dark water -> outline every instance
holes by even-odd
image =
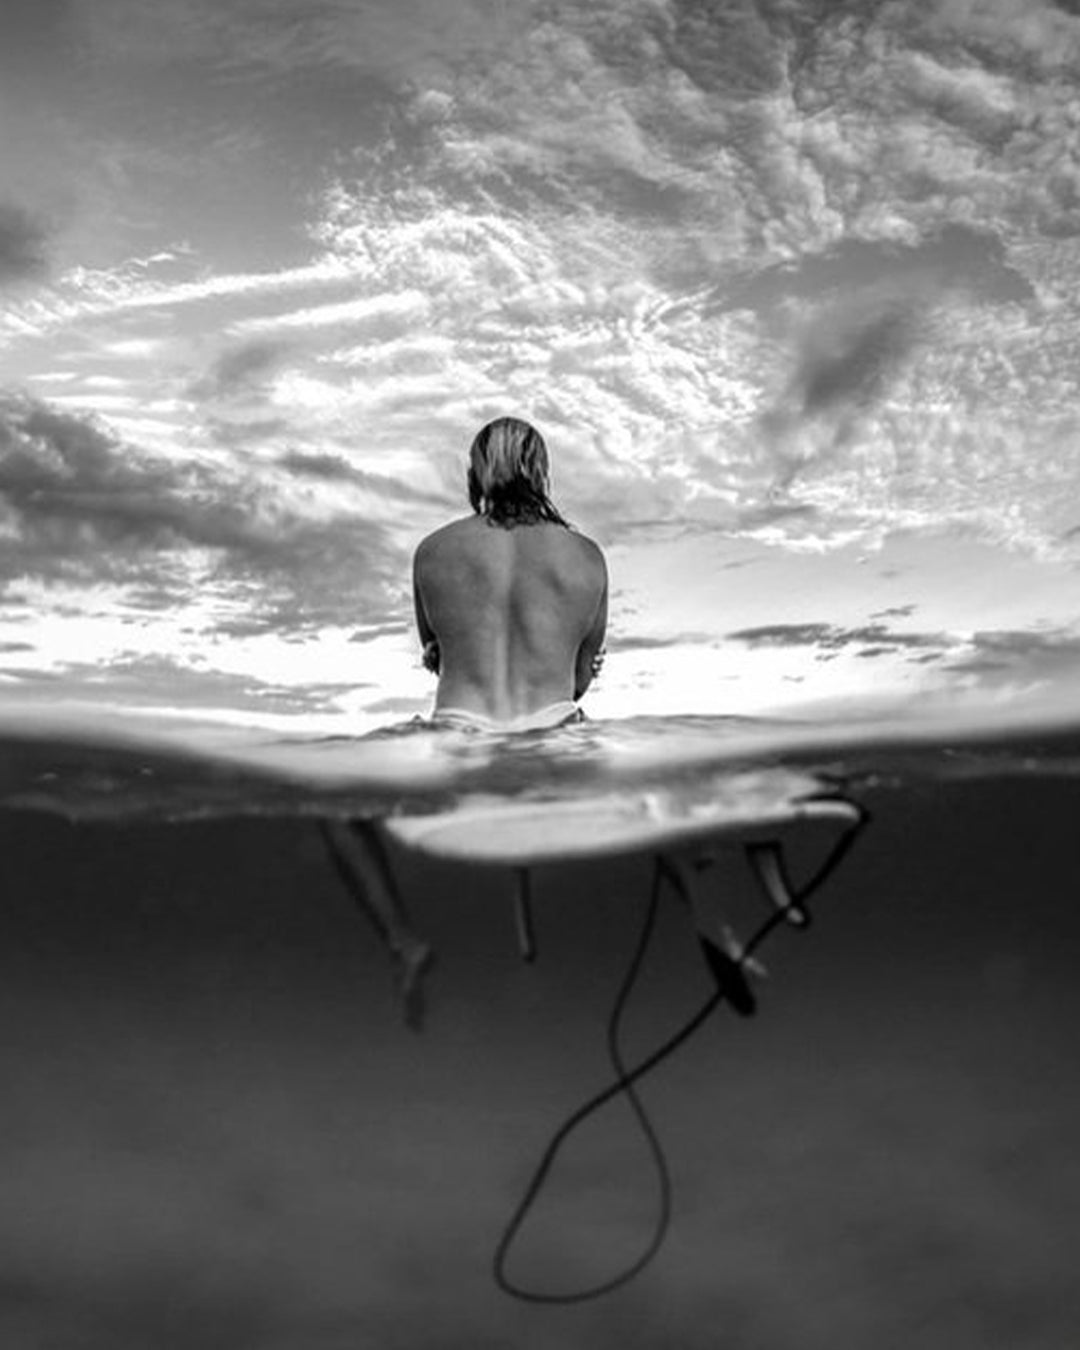
[[[173,824],[131,810],[73,825],[50,802],[13,807],[28,774],[55,773],[46,790],[91,771],[116,785],[140,766],[111,749],[66,746],[42,769],[42,743],[22,739],[19,782],[8,758],[0,830],[7,884],[0,919],[0,1062],[8,1092],[0,1129],[0,1339],[11,1347],[203,1347],[314,1350],[393,1346],[658,1346],[798,1350],[853,1346],[1064,1350],[1080,1327],[1074,1253],[1080,1234],[1080,1083],[1078,1079],[1080,792],[1070,735],[964,739],[955,746],[806,749],[816,771],[843,776],[874,822],[817,901],[814,927],[772,940],[756,1019],[719,1015],[642,1088],[673,1168],[676,1220],[659,1258],[629,1289],[582,1308],[535,1308],[506,1299],[489,1280],[491,1249],[551,1129],[608,1076],[601,1033],[647,900],[648,870],[634,860],[545,869],[535,879],[541,960],[527,968],[515,956],[506,879],[500,871],[396,859],[419,923],[439,948],[429,1029],[418,1037],[399,1026],[384,960],[329,868],[313,821],[284,809],[244,817],[233,808]],[[611,1274],[642,1245],[656,1202],[647,1157],[625,1107],[616,1102],[574,1140],[515,1255],[515,1274],[536,1284],[574,1286]],[[666,902],[626,1028],[631,1055],[644,1052],[710,993],[681,909]],[[740,921],[754,902],[736,853],[719,878]],[[276,779],[313,811],[328,788]],[[216,787],[263,774],[231,762]],[[178,757],[127,749],[160,773]],[[185,811],[207,771],[187,764]]]

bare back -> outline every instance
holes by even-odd
[[[601,550],[587,537],[559,525],[544,522],[504,528],[477,516],[455,521],[426,538],[417,549],[414,566],[417,619],[422,643],[436,638],[441,656],[435,709],[461,708],[500,721],[526,716],[556,702],[579,698],[589,683],[591,662],[602,643],[607,609],[607,575]]]

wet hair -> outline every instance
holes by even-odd
[[[474,512],[485,517],[490,523],[506,527],[546,522],[569,526],[549,498],[549,462],[547,449],[542,435],[528,422],[512,417],[502,417],[488,423],[477,433],[470,448],[467,492]]]

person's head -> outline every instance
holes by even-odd
[[[512,417],[502,417],[488,423],[476,435],[470,449],[468,476],[468,493],[473,510],[495,524],[507,526],[545,521],[563,525],[567,523],[549,499],[549,462],[547,449],[541,434],[528,422]]]

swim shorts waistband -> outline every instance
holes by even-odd
[[[549,729],[585,720],[585,714],[577,704],[569,700],[562,700],[528,714],[512,719],[501,721],[471,710],[448,707],[437,709],[429,718],[431,725],[500,734]]]

